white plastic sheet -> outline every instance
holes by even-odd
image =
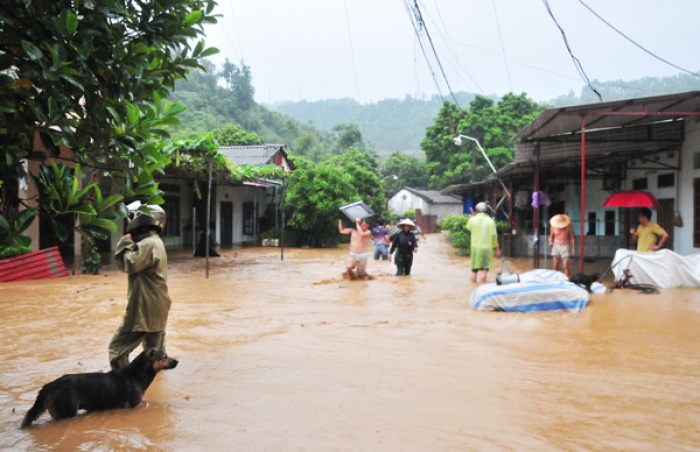
[[[642,253],[626,249],[618,249],[613,260],[613,272],[617,282],[622,278],[624,269],[630,268],[632,276],[630,284],[650,284],[658,288],[700,287],[700,253],[687,256],[682,256],[670,250],[664,249],[654,252],[646,252]]]
[[[569,282],[566,276],[560,272],[549,270],[533,270],[520,275],[522,282],[502,285],[492,284],[486,284],[479,287],[472,292],[468,305],[475,310],[483,310],[517,312],[532,312],[561,310],[579,312],[585,308],[589,300],[589,293],[577,285]]]

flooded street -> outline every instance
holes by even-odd
[[[212,260],[209,280],[204,277],[204,261],[180,252],[170,254],[169,288],[173,302],[167,330],[168,353],[180,361],[178,368],[160,373],[137,408],[82,415],[66,421],[52,421],[45,413],[30,430],[19,431],[19,425],[42,385],[66,373],[108,371],[107,346],[122,317],[126,303],[127,278],[110,267],[101,276],[74,276],[39,282],[6,283],[0,286],[0,356],[0,450],[307,450],[311,451],[404,450],[700,450],[700,289],[662,289],[659,296],[628,290],[593,296],[583,313],[526,313],[476,312],[466,306],[471,289],[468,258],[456,256],[443,236],[432,234],[419,250],[410,277],[393,277],[394,265],[370,260],[367,271],[375,278],[366,282],[342,280],[347,250],[286,249],[282,262],[279,248],[251,248],[223,251],[223,257]],[[529,270],[530,261],[514,260],[515,271]],[[605,270],[610,261],[589,270]]]

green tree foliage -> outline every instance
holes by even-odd
[[[471,160],[469,155],[463,148],[454,146],[453,139],[460,123],[466,119],[467,112],[454,104],[445,101],[432,125],[427,129],[425,137],[421,143],[421,147],[426,155],[426,170],[429,187],[439,189],[464,180],[471,169]]]
[[[426,155],[426,166],[430,188],[441,189],[451,184],[480,180],[491,174],[492,170],[479,151],[471,141],[465,141],[461,147],[454,146],[453,139],[458,133],[476,138],[485,150],[491,161],[497,169],[513,160],[511,137],[536,117],[542,109],[537,103],[527,98],[525,93],[518,95],[508,93],[496,103],[492,99],[480,96],[471,101],[467,110],[462,109],[451,103],[445,103],[433,125],[429,127],[422,145]],[[471,167],[475,156],[471,153],[476,153],[476,167]]]
[[[243,64],[239,67],[230,62],[226,58],[221,75],[225,81],[229,89],[235,94],[235,98],[238,108],[244,111],[252,109],[255,104],[254,99],[254,89],[252,83],[252,76],[250,67]]]
[[[221,146],[243,146],[263,144],[263,140],[256,133],[249,133],[234,124],[229,124],[221,128],[211,131],[211,137]]]
[[[334,141],[333,148],[334,154],[339,154],[351,148],[362,150],[365,150],[365,144],[362,135],[357,124],[351,123],[347,124],[337,124],[332,129],[331,139]]]
[[[159,193],[152,179],[153,172],[162,169],[169,160],[163,151],[168,133],[165,128],[178,122],[176,117],[185,107],[164,101],[174,87],[175,81],[184,77],[190,69],[200,67],[199,60],[217,52],[196,39],[203,35],[203,25],[216,22],[212,12],[216,2],[207,0],[134,1],[128,0],[93,0],[86,2],[7,0],[0,7],[0,110],[0,148],[5,156],[0,162],[0,179],[14,182],[26,175],[21,159],[45,161],[49,157],[58,157],[62,146],[69,149],[74,160],[85,167],[100,168],[103,174],[120,182],[121,192],[127,198],[134,194],[150,203],[158,202]],[[76,186],[80,171],[69,173],[58,166],[52,168],[55,179],[46,178],[39,201],[43,202]],[[97,196],[89,196],[83,200],[94,208],[80,211],[82,225],[86,225],[89,218],[104,220],[92,223],[91,231],[108,230],[109,217],[100,218],[94,206]],[[15,209],[19,199],[3,199],[3,214]],[[69,208],[73,205],[54,202],[49,206],[42,205],[43,211]],[[47,153],[34,149],[35,136],[39,137]],[[57,191],[53,184],[66,183]]]
[[[362,200],[378,214],[382,214],[385,211],[386,201],[383,182],[378,171],[378,160],[370,152],[351,148],[346,152],[338,156],[329,159],[328,163],[336,165],[343,169],[344,173],[348,174],[352,183],[356,188],[359,198],[358,200]]]
[[[186,80],[179,80],[170,99],[186,104],[189,108],[181,115],[182,123],[168,129],[178,138],[195,139],[203,134],[214,132],[233,124],[246,133],[258,135],[263,142],[272,143],[284,143],[293,155],[306,157],[318,163],[332,155],[330,132],[320,132],[310,123],[302,123],[283,114],[269,110],[255,102],[253,97],[252,70],[243,64],[237,66],[227,60],[220,72],[213,63],[206,61],[202,64],[206,70],[193,70]],[[250,144],[256,144],[251,140]]]
[[[606,81],[592,80],[591,84],[600,92],[604,101],[611,101],[636,98],[675,93],[700,90],[700,77],[685,73],[679,73],[679,75],[663,77],[643,77],[639,79],[628,81],[618,80]],[[545,103],[554,106],[562,106],[583,104],[600,102],[597,96],[588,86],[582,86],[579,97],[572,90],[567,94],[548,101]]]
[[[425,189],[428,187],[425,163],[424,159],[419,159],[415,157],[409,156],[398,151],[394,151],[384,163],[382,167],[381,176],[387,190],[397,191],[405,186],[420,189]]]
[[[340,240],[337,227],[337,220],[339,216],[339,207],[350,202],[357,200],[359,193],[350,173],[339,166],[330,162],[316,163],[304,158],[294,158],[296,169],[287,179],[285,192],[285,200],[288,216],[288,225],[296,237],[297,245],[306,245],[314,247],[321,247],[337,245]]]

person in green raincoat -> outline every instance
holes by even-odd
[[[467,229],[471,232],[470,245],[470,265],[472,273],[471,278],[472,283],[477,282],[477,275],[479,282],[486,282],[488,271],[490,270],[495,254],[497,258],[501,255],[499,247],[495,222],[486,212],[488,205],[484,202],[479,202],[475,208],[475,212],[467,224]]]
[[[114,334],[109,345],[109,360],[113,371],[125,367],[129,362],[128,355],[142,343],[144,348],[153,347],[165,349],[165,329],[171,304],[167,286],[167,257],[164,245],[160,237],[166,219],[165,212],[158,206],[149,206],[149,213],[138,210],[134,212],[134,217],[126,227],[127,234],[118,241],[114,256],[117,266],[121,271],[128,273],[128,302],[122,323]]]

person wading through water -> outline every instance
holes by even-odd
[[[109,360],[113,371],[122,368],[129,364],[128,355],[142,343],[144,348],[153,347],[165,350],[165,329],[171,304],[167,284],[167,254],[160,236],[166,220],[166,212],[158,205],[148,205],[149,213],[137,210],[125,229],[127,233],[118,243],[114,254],[117,267],[128,274],[128,304],[121,324],[114,334],[109,345]]]
[[[491,267],[494,257],[501,258],[501,252],[499,247],[495,222],[486,212],[487,208],[486,202],[480,202],[475,206],[475,211],[467,224],[467,228],[471,235],[470,242],[470,264],[472,273],[471,278],[471,282],[486,282],[488,273]]]

